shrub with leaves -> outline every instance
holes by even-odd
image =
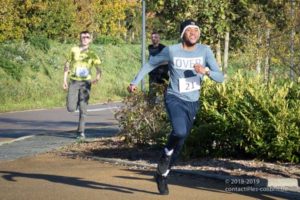
[[[95,44],[99,44],[106,45],[108,44],[117,45],[126,43],[120,38],[112,36],[102,35],[100,36],[99,36],[92,42]]]
[[[201,107],[195,125],[183,151],[184,155],[188,157],[202,156],[243,157],[247,157],[271,160],[277,160],[295,162],[299,162],[300,132],[300,98],[299,94],[300,88],[299,84],[291,83],[287,81],[283,84],[278,84],[275,80],[271,80],[268,84],[264,84],[262,80],[259,76],[246,76],[238,73],[222,85],[206,82],[202,89],[201,100]]]
[[[8,42],[6,43],[1,43],[0,52],[0,68],[1,68],[10,76],[19,81],[21,80],[24,69],[25,62],[30,59],[30,55],[28,54],[29,46],[23,42],[13,43]]]
[[[45,52],[46,54],[50,48],[50,44],[48,38],[44,36],[40,35],[39,36],[37,35],[34,35],[30,36],[28,40],[31,44],[32,45],[37,48]]]
[[[300,85],[296,83],[285,81],[285,83],[279,82],[275,79],[271,80],[268,84],[264,84],[263,79],[259,76],[237,73],[222,84],[216,84],[209,80],[205,81],[201,90],[200,107],[195,123],[189,136],[187,139],[182,152],[184,159],[207,156],[218,157],[253,158],[265,160],[289,161],[290,162],[299,163],[300,151]],[[167,136],[170,131],[170,125],[167,118],[163,103],[153,106],[148,104],[148,96],[141,92],[130,96],[124,100],[125,105],[123,109],[116,115],[122,129],[122,133],[128,143],[139,144],[163,144],[166,140]]]
[[[165,111],[163,99],[162,95],[160,95],[161,101],[153,105],[149,104],[149,97],[147,93],[142,92],[138,92],[125,98],[123,102],[125,106],[115,114],[116,119],[119,121],[119,125],[122,130],[120,134],[124,136],[125,140],[128,144],[147,145],[160,145],[164,144],[168,135],[170,131],[170,125],[167,119],[167,115]],[[159,90],[163,90],[163,87],[157,89]],[[158,92],[159,95],[163,92]]]

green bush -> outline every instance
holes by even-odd
[[[121,131],[120,135],[124,136],[125,141],[129,144],[146,145],[162,145],[166,142],[167,136],[171,129],[169,122],[168,123],[166,112],[164,112],[164,102],[162,101],[154,105],[149,104],[149,95],[143,92],[139,92],[125,98],[123,102],[124,103],[124,107],[114,115],[119,122],[119,125],[122,131]],[[156,86],[158,91],[163,91],[163,87],[160,86]],[[162,94],[162,92],[157,93]],[[160,96],[162,100],[162,95]]]
[[[30,57],[28,53],[28,47],[25,43],[21,42],[15,43],[8,42],[6,43],[1,43],[0,50],[0,68],[2,68],[7,74],[8,75],[19,81],[21,80],[23,69],[24,71],[24,63],[30,59]]]
[[[45,53],[49,51],[50,47],[50,45],[49,41],[47,37],[42,35],[33,35],[29,37],[28,42],[30,42],[30,44],[39,49],[45,52]]]
[[[266,85],[259,76],[238,73],[229,78],[224,84],[216,84],[209,80],[205,81],[201,91],[200,108],[194,125],[190,135],[187,139],[182,152],[184,158],[191,158],[209,156],[218,157],[253,158],[271,160],[287,161],[292,162],[299,163],[300,131],[300,88],[299,84],[287,82],[284,84],[278,84],[276,80],[272,80]],[[147,95],[140,93],[125,99],[125,108],[118,113],[118,119],[124,136],[127,142],[131,143],[148,144],[162,144],[166,139],[170,129],[163,103],[156,106],[152,107],[147,103]]]
[[[19,81],[21,80],[21,76],[23,69],[21,65],[17,63],[5,58],[1,58],[0,61],[0,67],[3,68],[6,73],[15,79]]]
[[[263,84],[262,79],[258,76],[245,76],[240,73],[238,73],[223,84],[218,85],[207,82],[202,89],[201,100],[201,107],[195,124],[190,136],[187,141],[184,153],[187,156],[207,156],[238,157],[247,157],[272,160],[277,160],[295,162],[299,162],[300,120],[299,84],[285,82],[283,85],[276,84],[276,80],[272,80],[268,85]]]
[[[111,36],[102,35],[100,36],[99,36],[95,39],[94,39],[93,43],[96,44],[100,44],[105,45],[110,44],[114,45],[121,44],[125,44],[125,41],[120,38]]]

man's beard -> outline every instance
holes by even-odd
[[[190,42],[190,40],[185,38],[184,36],[183,41],[184,42],[186,46],[191,47],[196,45],[199,40],[199,38],[194,42]]]
[[[195,45],[198,41],[197,39],[196,42],[191,42],[188,40],[184,39],[184,42],[186,46],[191,47]]]

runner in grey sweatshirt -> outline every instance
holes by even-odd
[[[129,86],[127,91],[134,92],[137,88],[137,86],[144,76],[164,62],[168,62],[170,74],[170,81],[167,90],[165,100],[166,109],[172,126],[172,131],[169,136],[168,140],[161,157],[158,163],[157,170],[155,177],[160,194],[168,194],[167,177],[172,165],[178,156],[186,138],[191,130],[193,123],[199,107],[198,99],[199,100],[201,84],[205,75],[217,82],[223,82],[224,78],[223,74],[220,70],[212,51],[208,46],[197,43],[200,36],[200,29],[193,20],[186,20],[181,25],[181,33],[182,43],[166,47],[158,54],[150,58],[149,62],[143,66]]]
[[[167,90],[167,94],[172,94],[183,100],[188,101],[197,101],[199,98],[199,92],[200,86],[204,76],[204,74],[198,73],[195,71],[194,66],[196,64],[200,64],[203,66],[207,67],[206,70],[209,70],[209,77],[217,82],[223,82],[223,75],[220,71],[213,54],[211,50],[208,46],[200,44],[196,44],[194,51],[185,50],[181,43],[175,45],[164,48],[161,53],[155,56],[150,57],[149,62],[144,65],[139,72],[135,78],[131,83],[133,85],[137,85],[141,81],[144,76],[164,62],[169,62],[170,78],[170,83]]]

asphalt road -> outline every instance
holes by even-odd
[[[21,157],[34,155],[39,153],[46,152],[76,141],[76,130],[78,122],[78,112],[70,113],[64,108],[56,108],[58,109],[44,110],[38,110],[4,113],[0,113],[0,160],[13,160]],[[119,103],[112,103],[110,104],[106,104],[90,105],[88,108],[88,118],[86,126],[86,134],[88,141],[98,137],[111,136],[119,132],[117,123],[114,117],[114,113],[121,104]]]
[[[251,192],[249,191],[237,192],[231,190],[236,188],[226,186],[223,182],[196,176],[179,174],[171,174],[169,178],[169,184],[170,194],[166,196],[159,194],[153,179],[154,170],[141,169],[133,167],[128,167],[95,161],[96,160],[73,159],[55,155],[51,154],[39,154],[41,155],[17,159],[13,161],[0,161],[0,199],[3,200],[70,200],[155,200],[159,199],[186,200],[252,200],[261,199],[265,200],[284,199],[288,198],[281,198],[268,192]]]
[[[197,199],[234,199],[238,200],[247,199],[263,199],[267,200],[276,199],[297,199],[295,198],[287,198],[265,191],[254,192],[248,191],[236,192],[233,186],[228,187],[224,181],[219,181],[191,175],[177,174],[171,175],[169,180],[171,192],[170,196],[160,196],[153,180],[153,171],[124,167],[103,162],[91,160],[85,160],[65,158],[50,154],[41,154],[63,146],[76,141],[76,135],[75,131],[77,127],[78,117],[78,113],[68,113],[65,108],[59,108],[48,110],[38,110],[19,112],[4,113],[0,114],[0,199],[89,199],[167,199],[182,200],[186,199],[190,200]],[[89,110],[86,134],[88,141],[98,137],[107,137],[115,135],[119,131],[117,122],[114,118],[114,112],[122,104],[119,103],[103,104],[89,106]]]

